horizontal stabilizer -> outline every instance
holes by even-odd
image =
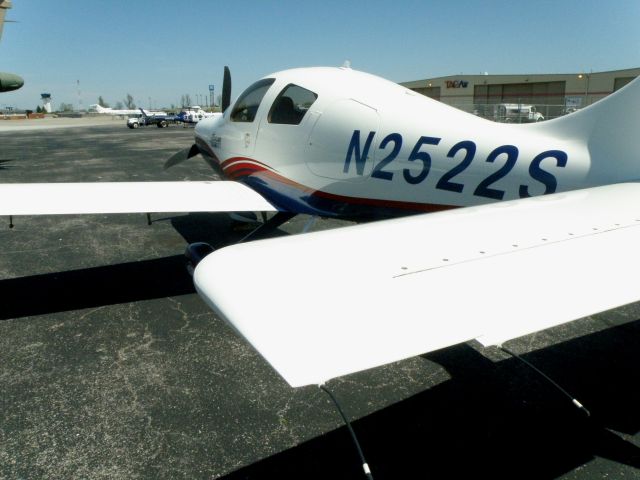
[[[192,212],[274,211],[277,210],[260,195],[245,185],[229,181],[181,181],[179,182],[120,182],[1,184],[0,189],[0,215],[94,214],[117,213]]]
[[[209,255],[197,266],[194,277],[198,291],[220,316],[241,333],[292,386],[322,383],[328,379],[413,356],[472,339],[490,345],[639,300],[640,288],[632,280],[640,269],[640,184],[620,184],[436,213],[226,247]]]

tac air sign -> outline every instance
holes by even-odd
[[[452,80],[450,81],[446,81],[446,87],[447,89],[456,88],[467,88],[468,86],[468,81],[462,80]]]

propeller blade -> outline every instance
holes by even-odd
[[[197,145],[193,144],[189,149],[184,149],[179,151],[173,155],[165,162],[164,166],[164,170],[165,170],[183,162],[194,156],[199,155],[200,151]]]
[[[223,83],[222,92],[221,107],[223,114],[229,106],[231,102],[231,77],[229,68],[225,65],[224,70]]]

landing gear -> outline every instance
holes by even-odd
[[[260,239],[266,237],[280,226],[297,215],[296,213],[284,212],[280,212],[268,219],[263,215],[264,222],[241,239],[237,243],[243,243],[247,241]],[[201,242],[198,242],[188,245],[185,251],[185,256],[188,260],[187,269],[192,276],[195,268],[200,261],[215,250],[209,244]]]
[[[243,243],[250,240],[256,240],[262,238],[264,238],[275,230],[280,226],[288,221],[297,215],[296,213],[286,212],[278,212],[278,213],[266,221],[236,243]]]

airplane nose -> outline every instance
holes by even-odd
[[[24,84],[23,78],[15,74],[9,73],[0,72],[0,92],[5,92],[20,89]]]
[[[205,118],[198,122],[195,128],[195,132],[198,133],[207,130],[214,130],[218,127],[223,124],[224,120],[222,115],[220,115],[215,117]]]
[[[215,117],[205,118],[201,120],[196,124],[195,131],[196,136],[207,139],[210,138],[212,133],[214,132],[224,124],[224,119],[222,115],[220,115]]]

